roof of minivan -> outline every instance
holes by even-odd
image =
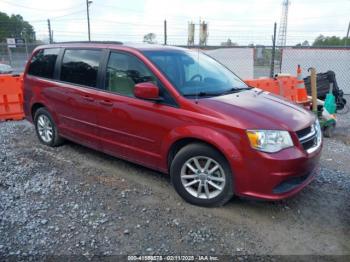
[[[117,47],[131,48],[139,50],[186,50],[185,48],[163,45],[156,44],[138,43],[127,43],[108,41],[90,41],[92,42],[84,41],[81,41],[77,42],[63,42],[40,46],[39,48],[43,48],[64,47],[72,47],[93,48],[91,47],[100,48],[119,48]]]

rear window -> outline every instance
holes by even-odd
[[[97,81],[97,75],[100,59],[102,54],[102,50],[91,50],[69,49],[65,51],[62,63],[61,73],[60,80],[71,83],[93,87],[96,87]]]
[[[52,48],[48,49],[43,49],[39,51],[35,54],[31,60],[28,71],[28,74],[41,77],[48,78],[53,78],[54,73],[55,65],[59,51],[59,48]]]

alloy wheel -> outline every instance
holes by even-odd
[[[210,199],[214,198],[220,194],[224,189],[226,181],[225,174],[223,169],[220,164],[213,159],[209,157],[201,156],[197,156],[191,158],[185,162],[181,169],[181,181],[183,186],[188,193],[197,198],[206,199]]]
[[[50,120],[46,115],[42,114],[38,117],[37,122],[37,127],[40,138],[46,143],[50,143],[52,141],[53,137],[53,128],[52,124]]]

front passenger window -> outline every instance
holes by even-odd
[[[135,84],[145,82],[154,82],[156,85],[156,78],[146,67],[140,60],[133,56],[127,54],[111,52],[107,66],[105,86],[107,90],[128,96],[133,96],[133,91]]]

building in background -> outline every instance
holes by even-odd
[[[201,46],[205,46],[207,45],[208,33],[208,24],[204,21],[200,23],[200,30],[199,45]]]
[[[189,46],[193,46],[194,44],[195,27],[195,25],[193,22],[189,22],[188,25],[188,38],[187,45]]]

